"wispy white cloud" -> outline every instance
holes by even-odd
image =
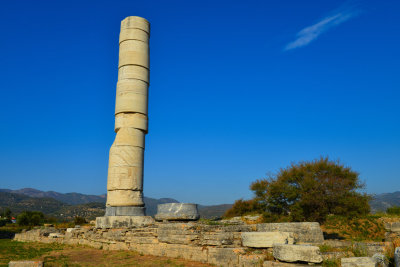
[[[332,28],[339,25],[348,20],[358,15],[360,12],[351,8],[346,9],[337,11],[332,15],[326,17],[314,24],[303,29],[296,34],[297,39],[290,43],[286,45],[284,49],[285,51],[305,46],[307,45],[316,39],[323,33]]]

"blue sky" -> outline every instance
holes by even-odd
[[[0,107],[0,188],[16,189],[26,187],[63,192],[101,194],[106,192],[108,151],[114,139],[114,111],[118,56],[118,40],[120,21],[130,15],[143,16],[151,22],[151,79],[149,101],[149,133],[146,138],[144,194],[150,197],[172,197],[180,201],[207,204],[230,203],[239,198],[251,198],[249,183],[294,162],[328,156],[352,167],[366,183],[368,193],[400,191],[400,74],[400,1],[287,1],[112,1],[86,0],[82,1],[3,1],[0,10],[0,86],[1,90]]]

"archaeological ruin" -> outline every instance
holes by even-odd
[[[148,21],[139,17],[128,17],[122,21],[119,43],[119,57],[117,90],[115,106],[115,140],[110,149],[107,186],[107,199],[105,216],[96,218],[95,225],[61,229],[50,226],[40,227],[16,234],[14,239],[18,241],[36,241],[49,243],[80,244],[107,250],[131,250],[147,255],[163,256],[185,259],[222,266],[277,266],[281,267],[317,265],[326,260],[341,258],[341,266],[385,266],[381,256],[390,242],[361,243],[338,240],[325,240],[319,222],[261,223],[261,216],[247,216],[225,220],[212,221],[200,220],[196,204],[182,203],[168,203],[159,205],[156,217],[145,216],[145,208],[143,200],[143,164],[145,145],[145,136],[148,131],[149,48],[150,26]],[[364,248],[368,257],[356,257],[347,250],[338,248],[359,248]],[[388,236],[400,236],[400,225],[394,223],[387,226]],[[331,251],[321,251],[322,246],[339,249]],[[397,256],[400,262],[400,249]]]

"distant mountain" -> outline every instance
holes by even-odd
[[[222,217],[225,212],[233,206],[233,204],[222,204],[220,205],[214,205],[208,206],[198,205],[199,215],[200,213],[201,218],[210,218],[208,219],[214,218],[218,218]]]
[[[388,193],[378,194],[374,196],[374,200],[370,201],[371,208],[373,212],[380,211],[386,211],[387,208],[393,206],[400,206],[400,191],[396,191],[398,192]]]
[[[78,193],[62,193],[51,191],[46,192],[31,188],[18,189],[20,190],[0,189],[0,208],[8,207],[16,214],[25,210],[34,210],[41,211],[48,215],[64,219],[70,219],[76,216],[80,216],[88,218],[92,218],[104,215],[105,209],[106,195],[89,195]],[[373,200],[370,203],[372,212],[383,211],[392,206],[400,206],[400,191],[390,193],[386,193],[375,195]],[[208,206],[198,205],[199,212],[202,218],[214,218],[221,217],[233,204],[221,204]],[[157,199],[144,197],[147,215],[154,216],[157,212],[157,205],[165,203],[179,203],[179,201],[171,198],[163,198]]]
[[[0,189],[0,207],[8,207],[16,214],[26,210],[33,210],[40,211],[48,215],[63,219],[70,219],[76,216],[80,216],[91,219],[98,216],[103,216],[105,211],[106,195],[88,195],[77,193],[60,193],[52,191],[42,191],[30,188],[18,189],[20,190]],[[222,204],[224,205],[205,206],[199,205],[199,212],[202,218],[210,218],[221,217],[227,209],[231,207],[231,204]],[[157,212],[157,205],[167,203],[180,203],[176,200],[171,198],[163,198],[157,199],[144,197],[147,215],[154,216]]]
[[[53,216],[57,213],[57,211],[64,207],[68,206],[68,205],[52,198],[34,198],[21,194],[8,193],[3,191],[4,192],[0,192],[0,208],[10,208],[14,215],[27,210],[34,211],[40,211],[46,214]]]
[[[106,201],[106,195],[89,195],[77,193],[65,193],[65,194],[52,191],[48,191],[46,192],[31,188],[25,188],[17,190],[1,189],[0,188],[0,192],[5,192],[18,194],[22,194],[30,197],[39,198],[52,198],[67,204],[73,205],[90,203],[94,202],[105,203]]]
[[[178,203],[180,202],[176,200],[171,198],[164,198],[156,199],[152,198],[144,197],[144,201],[146,209],[146,215],[153,216],[157,213],[157,206],[158,204],[171,203]]]

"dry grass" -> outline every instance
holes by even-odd
[[[325,222],[321,227],[323,231],[329,238],[349,240],[360,241],[382,241],[385,237],[385,230],[383,222],[378,216],[370,215],[364,217],[358,218],[348,218],[337,216],[329,216]]]

